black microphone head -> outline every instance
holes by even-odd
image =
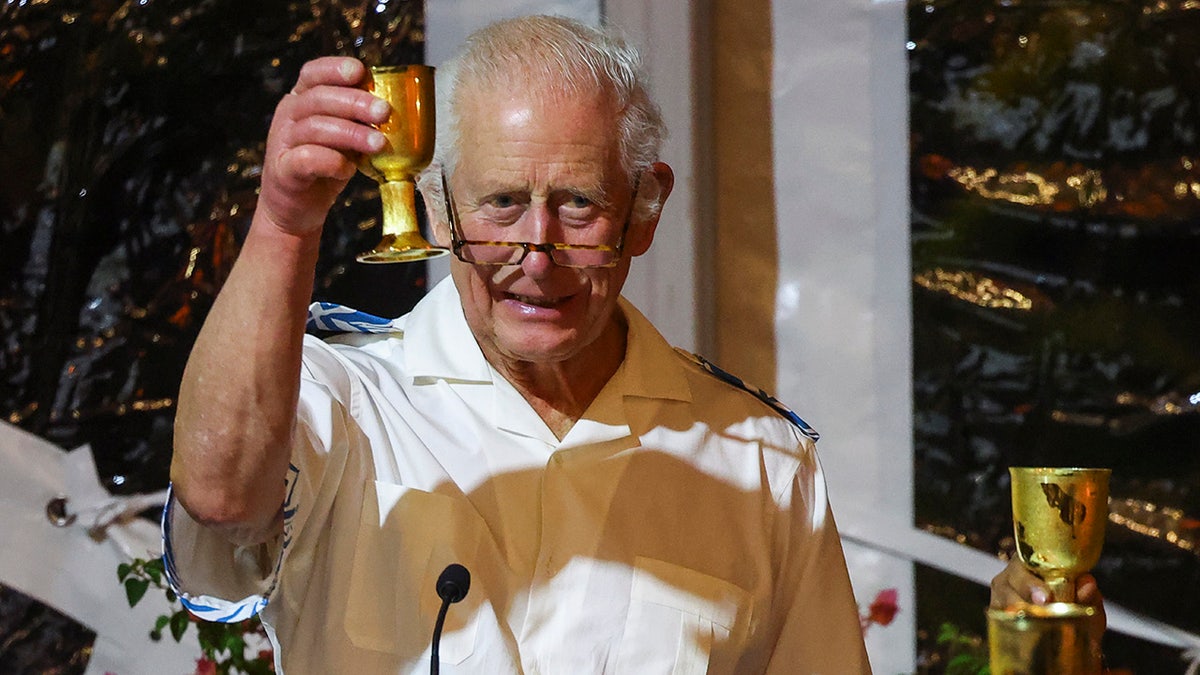
[[[459,602],[467,595],[470,585],[470,572],[463,566],[453,562],[445,568],[439,576],[436,586],[437,593],[440,598],[451,603]]]

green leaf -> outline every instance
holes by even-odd
[[[951,659],[947,666],[947,671],[958,668],[962,668],[970,664],[974,658],[969,654],[962,654]]]
[[[187,610],[181,610],[174,613],[170,619],[170,631],[177,643],[181,640],[190,622],[189,616]]]
[[[162,558],[156,558],[146,562],[143,567],[145,573],[153,579],[156,584],[161,583],[161,579],[165,574],[165,567]]]
[[[971,654],[963,654],[954,658],[948,663],[945,671],[946,675],[978,675],[982,665],[979,657]]]
[[[166,599],[167,597],[168,602],[172,603],[176,602],[177,598],[176,593],[172,589],[168,587],[165,591]]]
[[[964,646],[969,646],[971,638],[963,634],[957,626],[948,622],[940,625],[939,632],[937,639],[937,644],[947,646],[952,650]]]
[[[171,618],[165,615],[159,615],[155,623],[155,630],[160,631],[167,626]]]
[[[117,572],[119,581],[123,582],[133,569],[131,565],[127,563],[122,563],[118,565]]]
[[[244,653],[245,641],[237,634],[230,633],[225,635],[221,645],[223,650],[228,651],[232,656]]]
[[[226,623],[201,621],[197,624],[198,636],[198,640],[202,648],[209,657],[216,662],[217,655],[223,648],[223,637],[228,629]]]
[[[125,580],[125,586],[126,594],[130,607],[134,607],[143,597],[149,586],[149,581],[145,579],[129,578]]]

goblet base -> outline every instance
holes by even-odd
[[[414,236],[409,236],[386,234],[373,250],[359,254],[356,258],[360,263],[379,264],[409,262],[432,259],[448,254],[448,249],[431,245],[418,235]]]
[[[987,609],[990,672],[994,675],[1022,675],[1041,674],[1066,675],[1099,675],[1103,672],[1101,648],[1102,627],[1098,626],[1094,608],[1068,603],[1052,603],[1045,606],[1024,605],[1003,610]]]

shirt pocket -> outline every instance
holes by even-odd
[[[429,657],[432,635],[441,600],[436,591],[437,579],[448,564],[459,563],[471,570],[479,554],[484,525],[469,505],[451,497],[373,480],[366,485],[348,589],[344,625],[351,643],[360,648],[397,655],[405,663]],[[470,594],[447,612],[439,645],[440,662],[460,664],[473,654],[484,593],[474,578]]]
[[[629,673],[687,675],[707,673],[714,650],[739,651],[749,631],[751,608],[751,594],[727,581],[693,570],[655,559],[638,557],[635,561],[630,592],[630,606],[618,656],[616,673]]]

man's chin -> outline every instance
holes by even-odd
[[[554,348],[532,347],[519,347],[505,350],[508,355],[516,361],[540,365],[552,365],[566,361],[576,354],[578,350],[562,347]]]
[[[546,365],[562,362],[579,353],[581,346],[571,337],[560,335],[539,335],[540,331],[532,330],[527,330],[511,339],[501,341],[498,345],[503,353],[510,358],[520,361]]]

